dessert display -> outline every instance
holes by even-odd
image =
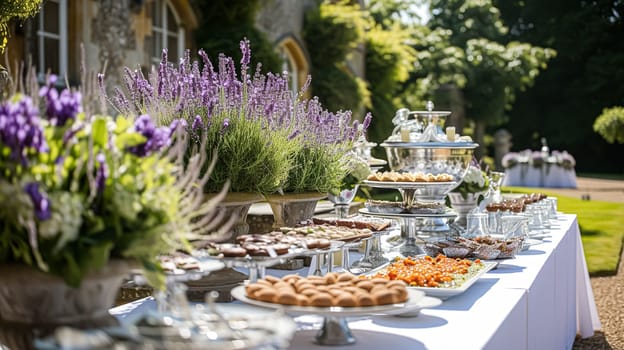
[[[520,197],[513,199],[508,199],[498,202],[490,203],[486,206],[486,210],[490,212],[504,211],[519,212],[524,212],[527,205],[533,204],[547,198],[547,195],[540,193],[531,193],[533,194],[524,195]]]
[[[242,257],[277,257],[281,256],[304,249],[325,249],[330,247],[331,243],[328,239],[312,237],[306,237],[302,235],[287,235],[280,232],[272,232],[267,234],[254,234],[242,235],[236,238],[236,243],[216,243],[208,242],[204,247],[209,255],[231,258]]]
[[[339,274],[331,272],[323,276],[315,276],[303,277],[296,275],[288,275],[281,278],[270,276],[247,285],[245,289],[248,298],[276,304],[321,307],[330,307],[334,306],[345,307],[355,307],[385,305],[407,302],[408,294],[405,283],[381,278],[371,279],[362,279],[348,273]]]
[[[312,222],[317,225],[330,225],[354,228],[361,229],[368,229],[375,232],[378,231],[382,231],[387,229],[391,226],[392,222],[388,220],[379,219],[360,216],[361,217],[355,218],[325,218],[313,217]]]
[[[418,214],[443,214],[446,210],[446,205],[442,202],[425,202],[413,201],[408,204],[401,202],[377,200],[366,200],[365,206],[369,212],[376,213],[388,213],[399,214],[403,213]]]
[[[343,226],[338,226],[323,224],[319,225],[308,225],[296,227],[284,227],[280,228],[281,232],[286,236],[293,237],[301,237],[307,239],[313,238],[347,242],[357,241],[368,238],[372,236],[373,231],[367,228],[354,228]],[[266,235],[277,235],[277,233],[270,233]]]
[[[496,238],[489,236],[480,236],[482,237],[470,238],[459,237],[436,242],[430,242],[425,245],[425,250],[427,254],[434,255],[443,254],[450,258],[473,258],[485,260],[502,259],[512,258],[522,249],[524,237],[515,237],[507,239]]]
[[[486,266],[479,260],[460,259],[450,258],[443,255],[439,255],[435,257],[427,256],[419,258],[398,258],[387,267],[369,276],[373,280],[381,279],[396,280],[404,282],[409,286],[417,287],[450,288],[455,288],[461,286],[464,282],[472,277]]]
[[[167,255],[159,256],[158,260],[161,266],[166,273],[175,274],[183,273],[186,271],[201,271],[201,265],[198,259],[188,255],[180,253],[173,255]]]
[[[388,171],[384,172],[377,172],[370,175],[367,178],[368,181],[393,182],[450,182],[454,181],[454,177],[452,175],[445,173],[440,173],[435,175],[431,173],[415,172],[416,173],[407,172],[403,172]]]
[[[363,221],[343,220],[332,220],[340,225],[324,224],[312,224],[295,227],[284,227],[279,230],[263,234],[249,234],[238,236],[235,243],[195,242],[196,248],[203,249],[211,256],[231,258],[256,257],[280,257],[290,253],[301,254],[308,250],[327,249],[332,247],[332,241],[353,242],[372,237],[374,228],[376,232],[386,228],[391,224],[386,220]],[[331,222],[331,220],[316,219],[317,222]]]
[[[438,240],[447,236],[457,235],[462,230],[453,222],[457,215],[453,210],[448,211],[438,205],[425,206],[421,203],[444,203],[447,194],[457,187],[465,176],[475,149],[478,145],[469,138],[458,135],[453,127],[447,127],[447,133],[443,132],[444,121],[451,111],[434,111],[432,102],[428,100],[426,111],[413,111],[403,108],[398,110],[393,122],[396,126],[392,133],[381,145],[385,149],[390,170],[384,173],[380,172],[371,175],[364,183],[371,187],[396,189],[402,196],[401,204],[395,203],[372,202],[359,212],[365,215],[397,219],[401,226],[401,241],[398,248],[405,257],[423,254],[422,242]]]

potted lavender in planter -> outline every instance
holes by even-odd
[[[187,121],[186,131],[190,139],[207,150],[216,163],[204,190],[208,194],[216,193],[229,180],[230,191],[221,205],[228,209],[230,216],[239,216],[238,222],[234,229],[236,234],[246,233],[248,229],[245,219],[248,210],[252,203],[263,200],[262,194],[275,192],[285,184],[295,154],[300,147],[299,142],[293,142],[293,131],[289,128],[283,128],[277,119],[289,117],[284,114],[290,104],[288,86],[282,77],[270,74],[264,75],[256,73],[252,79],[249,75],[249,43],[243,40],[241,47],[244,53],[239,77],[232,58],[220,55],[216,69],[205,53],[200,50],[201,62],[191,60],[188,52],[177,67],[167,61],[166,50],[157,71],[152,73],[148,81],[140,71],[126,70],[126,94],[119,89],[110,100],[121,113],[135,116],[145,113],[155,116],[159,125],[169,125],[174,117],[180,117]]]
[[[291,226],[312,217],[318,200],[326,197],[328,193],[335,196],[348,186],[353,190],[354,183],[344,183],[350,179],[349,175],[354,169],[354,161],[355,155],[351,152],[354,140],[368,127],[371,119],[370,114],[366,116],[362,125],[357,121],[351,122],[351,111],[333,113],[324,109],[317,98],[296,104],[293,121],[299,134],[302,146],[295,156],[294,165],[291,169],[287,180],[280,192],[267,197],[275,217],[274,227]]]
[[[331,113],[323,109],[317,99],[308,100],[303,97],[304,89],[298,93],[291,92],[287,75],[261,74],[259,69],[251,76],[248,68],[251,53],[248,40],[240,42],[242,54],[240,76],[231,57],[220,55],[216,69],[204,52],[200,50],[201,62],[191,60],[188,52],[178,66],[167,62],[166,50],[157,71],[153,72],[147,80],[140,71],[126,70],[126,94],[119,89],[110,99],[118,110],[124,115],[137,115],[148,113],[156,118],[159,125],[169,125],[174,116],[186,119],[188,136],[209,150],[215,150],[216,163],[209,186],[204,188],[208,194],[218,189],[226,180],[230,179],[230,194],[249,193],[266,195],[270,202],[275,198],[284,199],[285,194],[308,197],[301,194],[313,192],[316,199],[323,198],[328,191],[337,190],[347,171],[345,155],[357,133],[357,125],[351,126],[351,112]],[[244,233],[248,226],[243,222],[250,203],[240,213],[238,234]]]

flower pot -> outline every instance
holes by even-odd
[[[88,328],[109,327],[118,325],[118,321],[107,312],[113,306],[116,296],[124,278],[128,275],[131,266],[129,262],[122,260],[112,260],[103,269],[86,274],[78,288],[69,287],[62,278],[42,272],[30,266],[17,264],[0,264],[1,281],[0,286],[0,349],[3,345],[11,349],[32,349],[34,339],[48,334],[58,327],[67,326],[78,328]]]
[[[229,220],[232,216],[236,216],[238,218],[231,228],[232,234],[231,241],[233,242],[237,236],[249,233],[249,226],[246,221],[247,219],[247,215],[252,204],[263,200],[264,199],[262,195],[257,193],[235,192],[228,192],[226,196],[217,206],[225,210],[224,221]],[[208,199],[210,199],[212,195],[207,195]]]
[[[480,195],[483,195],[483,193],[467,193],[466,198],[463,198],[461,194],[456,192],[451,192],[447,194],[452,208],[458,215],[455,221],[455,223],[463,227],[466,227],[467,220],[467,214],[472,210],[478,206],[478,199]]]
[[[266,195],[265,197],[270,206],[274,216],[274,222],[273,227],[276,229],[286,226],[293,226],[298,223],[311,219],[314,215],[314,211],[319,200],[327,197],[326,194],[315,192],[310,192],[306,193],[296,193],[281,195],[276,194],[272,195]]]
[[[115,298],[123,280],[128,274],[130,267],[130,263],[122,260],[112,260],[105,267],[98,271],[91,272],[84,277],[80,286],[76,288],[67,285],[61,277],[42,272],[30,266],[17,264],[0,264],[0,275],[2,279],[0,286],[0,322],[25,325],[36,327],[54,327],[63,325],[80,326],[115,324],[116,320],[109,315],[108,309],[114,305]]]

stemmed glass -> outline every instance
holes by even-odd
[[[503,180],[506,174],[502,172],[490,171],[488,175],[490,179],[490,183],[491,197],[493,202],[500,202],[502,199],[501,192],[501,188]]]
[[[343,189],[337,194],[328,193],[328,198],[334,205],[334,212],[337,219],[343,219],[349,217],[349,210],[351,202],[353,201],[360,186],[355,184],[352,188]],[[344,244],[341,250],[342,254],[342,259],[341,266],[345,271],[349,265],[349,244]],[[332,272],[334,260],[332,253],[328,253],[328,272]],[[321,263],[320,253],[317,257],[317,271]]]

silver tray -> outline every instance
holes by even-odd
[[[455,181],[443,182],[404,182],[382,181],[363,180],[362,183],[371,187],[379,188],[394,189],[426,189],[431,190],[438,187],[442,189],[443,188],[453,188],[459,183]]]
[[[399,218],[416,218],[439,219],[443,219],[448,218],[448,219],[457,217],[457,213],[450,209],[444,213],[440,214],[423,214],[401,213],[387,213],[371,212],[366,208],[362,208],[358,210],[360,214],[373,216],[387,218],[391,218],[395,219]]]
[[[408,288],[408,299],[405,303],[400,303],[384,305],[355,307],[340,307],[336,306],[328,307],[299,306],[295,305],[285,305],[273,303],[247,298],[244,286],[238,286],[231,291],[231,295],[235,298],[248,304],[273,309],[282,309],[287,313],[293,315],[313,315],[337,317],[360,316],[365,316],[373,314],[379,314],[392,315],[402,313],[406,308],[410,309],[426,296],[424,292]]]

